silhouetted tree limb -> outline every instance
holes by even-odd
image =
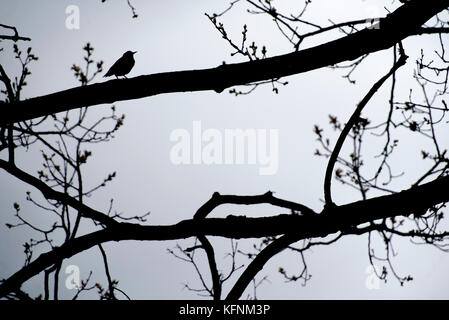
[[[209,241],[205,236],[201,235],[197,238],[201,242],[202,246],[206,253],[209,265],[209,269],[210,269],[213,287],[213,300],[219,301],[221,298],[222,285],[219,272],[218,271],[213,247]]]
[[[105,214],[91,208],[65,193],[59,192],[48,186],[43,182],[37,178],[21,170],[14,165],[4,160],[0,160],[0,168],[4,169],[7,172],[24,182],[35,187],[40,191],[41,191],[45,198],[50,199],[56,200],[68,205],[75,209],[79,210],[84,217],[90,218],[106,226],[112,226],[119,223],[113,219]]]
[[[11,81],[7,74],[1,64],[0,67],[0,81],[2,81],[5,85],[9,101],[14,101],[14,96],[15,96],[11,85]]]
[[[0,24],[0,27],[13,30],[14,34],[15,35],[0,35],[0,39],[9,40],[16,42],[20,40],[25,41],[30,41],[31,39],[31,38],[19,36],[19,34],[16,27],[2,24]]]
[[[132,13],[132,18],[137,18],[138,16],[138,15],[134,6],[132,5],[130,0],[127,0],[127,4],[130,9],[131,9]],[[106,2],[106,0],[101,0],[102,2]]]
[[[59,92],[18,102],[6,104],[3,108],[8,108],[8,113],[1,118],[0,124],[22,121],[81,107],[126,100],[141,98],[164,93],[210,90],[221,92],[228,87],[288,76],[334,65],[341,62],[355,59],[367,54],[389,48],[404,39],[410,36],[423,33],[422,25],[434,16],[449,6],[449,0],[435,0],[430,3],[425,0],[411,0],[384,18],[379,21],[379,28],[365,29],[315,47],[279,56],[242,63],[223,65],[216,68],[208,69],[163,73],[141,76],[125,80],[113,80],[103,83],[74,88]]]
[[[325,200],[326,205],[332,205],[331,188],[331,183],[333,171],[336,162],[339,154],[344,143],[349,133],[352,128],[359,120],[361,113],[363,109],[382,85],[390,76],[396,72],[396,70],[405,64],[408,57],[404,53],[401,45],[401,54],[399,59],[393,66],[387,74],[377,81],[369,91],[358,105],[356,109],[351,116],[341,133],[338,139],[328,162],[325,174],[324,190]]]
[[[275,216],[258,218],[250,218],[243,216],[229,216],[225,218],[213,218],[184,220],[174,225],[164,226],[145,226],[128,223],[119,223],[113,226],[67,241],[60,247],[55,247],[52,251],[42,254],[35,260],[27,265],[0,284],[0,298],[20,288],[21,284],[56,263],[99,244],[110,241],[135,240],[160,241],[182,239],[207,235],[231,238],[257,238],[284,235],[277,243],[288,245],[296,241],[307,238],[322,237],[338,232],[353,232],[354,228],[361,224],[391,217],[414,215],[418,217],[426,213],[428,209],[440,203],[449,201],[449,175],[421,185],[398,193],[355,202],[340,206],[336,206],[317,215],[304,216],[291,214],[283,214]],[[265,259],[280,251],[282,246],[273,244],[273,251],[267,253]],[[261,268],[257,264],[247,273],[252,274]],[[408,234],[412,236],[419,233],[412,230]],[[241,287],[247,281],[241,280]],[[231,298],[239,298],[233,293]],[[264,261],[263,255],[260,261]],[[235,291],[240,292],[240,288]]]
[[[294,202],[274,197],[272,192],[268,190],[265,194],[252,196],[230,195],[222,195],[217,192],[214,193],[211,198],[198,209],[193,218],[204,218],[217,207],[223,204],[239,204],[246,205],[261,204],[265,203],[280,207],[289,209],[295,212],[299,212],[304,215],[311,215],[316,214],[313,210],[304,205]]]
[[[449,28],[445,27],[421,27],[423,28],[419,28],[416,33],[417,35],[428,34],[436,34],[449,33]]]
[[[102,257],[105,269],[105,273],[107,278],[108,284],[108,291],[104,294],[104,298],[107,299],[113,300],[117,300],[117,299],[114,293],[116,282],[115,280],[112,280],[110,273],[109,266],[106,253],[102,245],[100,244],[99,243],[98,247],[100,250]]]
[[[275,255],[287,248],[291,244],[301,239],[306,237],[300,234],[287,234],[289,235],[284,235],[277,239],[272,242],[258,254],[256,256],[236,282],[228,294],[225,300],[238,300],[241,296],[248,285],[255,277],[257,274],[270,259]]]

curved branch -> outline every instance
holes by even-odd
[[[342,131],[337,141],[328,163],[325,174],[324,189],[325,202],[327,206],[332,205],[331,188],[331,184],[333,169],[336,162],[339,154],[346,138],[352,128],[358,121],[361,113],[363,109],[378,90],[382,85],[390,76],[396,72],[396,70],[405,64],[408,57],[401,51],[401,55],[399,59],[393,66],[388,73],[375,83],[359,104],[351,116],[349,120]]]
[[[234,285],[228,294],[225,300],[237,300],[240,298],[247,286],[257,274],[264,266],[273,256],[287,248],[291,244],[301,239],[301,235],[285,235],[275,240],[271,243],[258,254],[245,270]]]
[[[202,246],[205,251],[207,256],[212,279],[213,287],[213,299],[217,301],[219,301],[221,297],[222,286],[221,283],[220,275],[218,271],[214,254],[214,250],[211,244],[208,239],[204,236],[198,236],[199,241],[202,243]]]
[[[310,48],[279,56],[242,63],[223,65],[216,68],[209,69],[162,73],[150,75],[145,75],[128,79],[113,80],[101,83],[78,87],[47,95],[7,104],[1,107],[8,107],[8,113],[4,114],[0,120],[0,124],[22,121],[81,107],[141,98],[166,93],[211,90],[221,92],[228,87],[288,76],[313,70],[354,59],[370,53],[390,48],[403,39],[421,32],[419,28],[431,18],[449,6],[449,0],[433,0],[431,4],[426,0],[411,0],[380,21],[379,28],[362,30],[339,39]]]
[[[195,219],[199,219],[204,218],[217,207],[223,204],[238,204],[247,205],[260,204],[265,203],[280,207],[289,209],[293,211],[297,211],[304,215],[315,215],[316,213],[311,209],[301,204],[289,201],[274,197],[273,192],[269,191],[264,194],[252,196],[226,195],[222,195],[217,192],[213,193],[212,197],[204,204],[198,209],[194,216]]]

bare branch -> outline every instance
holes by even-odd
[[[295,212],[299,212],[304,215],[312,215],[316,214],[313,210],[301,204],[277,198],[273,196],[273,192],[269,191],[264,194],[252,196],[226,195],[222,195],[217,192],[213,194],[210,200],[209,200],[203,205],[198,209],[194,216],[195,220],[196,219],[204,218],[217,207],[223,204],[236,204],[249,205],[266,203],[271,204],[278,207],[287,208]]]
[[[53,199],[67,204],[75,209],[79,210],[84,216],[90,218],[103,224],[106,226],[112,226],[119,223],[118,222],[104,214],[91,208],[65,193],[59,192],[53,189],[48,186],[43,182],[29,174],[21,170],[14,165],[5,161],[0,159],[0,167],[17,178],[35,187],[42,192],[43,195],[48,199]]]
[[[361,112],[373,96],[387,79],[400,67],[406,64],[407,56],[401,51],[401,56],[388,73],[376,82],[359,104],[342,131],[337,141],[329,160],[325,175],[324,190],[325,199],[326,205],[332,205],[331,188],[331,183],[333,171],[334,166],[341,149],[346,138],[351,129],[356,123],[359,120]]]
[[[211,244],[208,239],[204,236],[198,236],[199,241],[202,243],[202,247],[203,247],[206,253],[208,259],[213,285],[213,299],[217,301],[221,299],[222,284],[221,283],[220,275],[218,271],[215,259],[213,246]]]
[[[13,26],[6,25],[2,24],[0,24],[0,27],[7,28],[5,29],[10,29],[14,31],[14,35],[13,36],[7,35],[0,35],[0,39],[8,40],[12,40],[15,42],[20,41],[18,40],[27,41],[31,41],[31,38],[19,36],[17,29]]]

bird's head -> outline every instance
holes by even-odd
[[[128,56],[131,57],[136,53],[138,52],[136,51],[128,51],[124,53],[124,56]]]

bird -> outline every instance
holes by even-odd
[[[133,67],[135,63],[134,57],[133,55],[138,51],[127,51],[113,64],[104,76],[105,77],[111,76],[114,75],[118,80],[118,76],[122,76],[126,78],[126,74],[130,72]]]

